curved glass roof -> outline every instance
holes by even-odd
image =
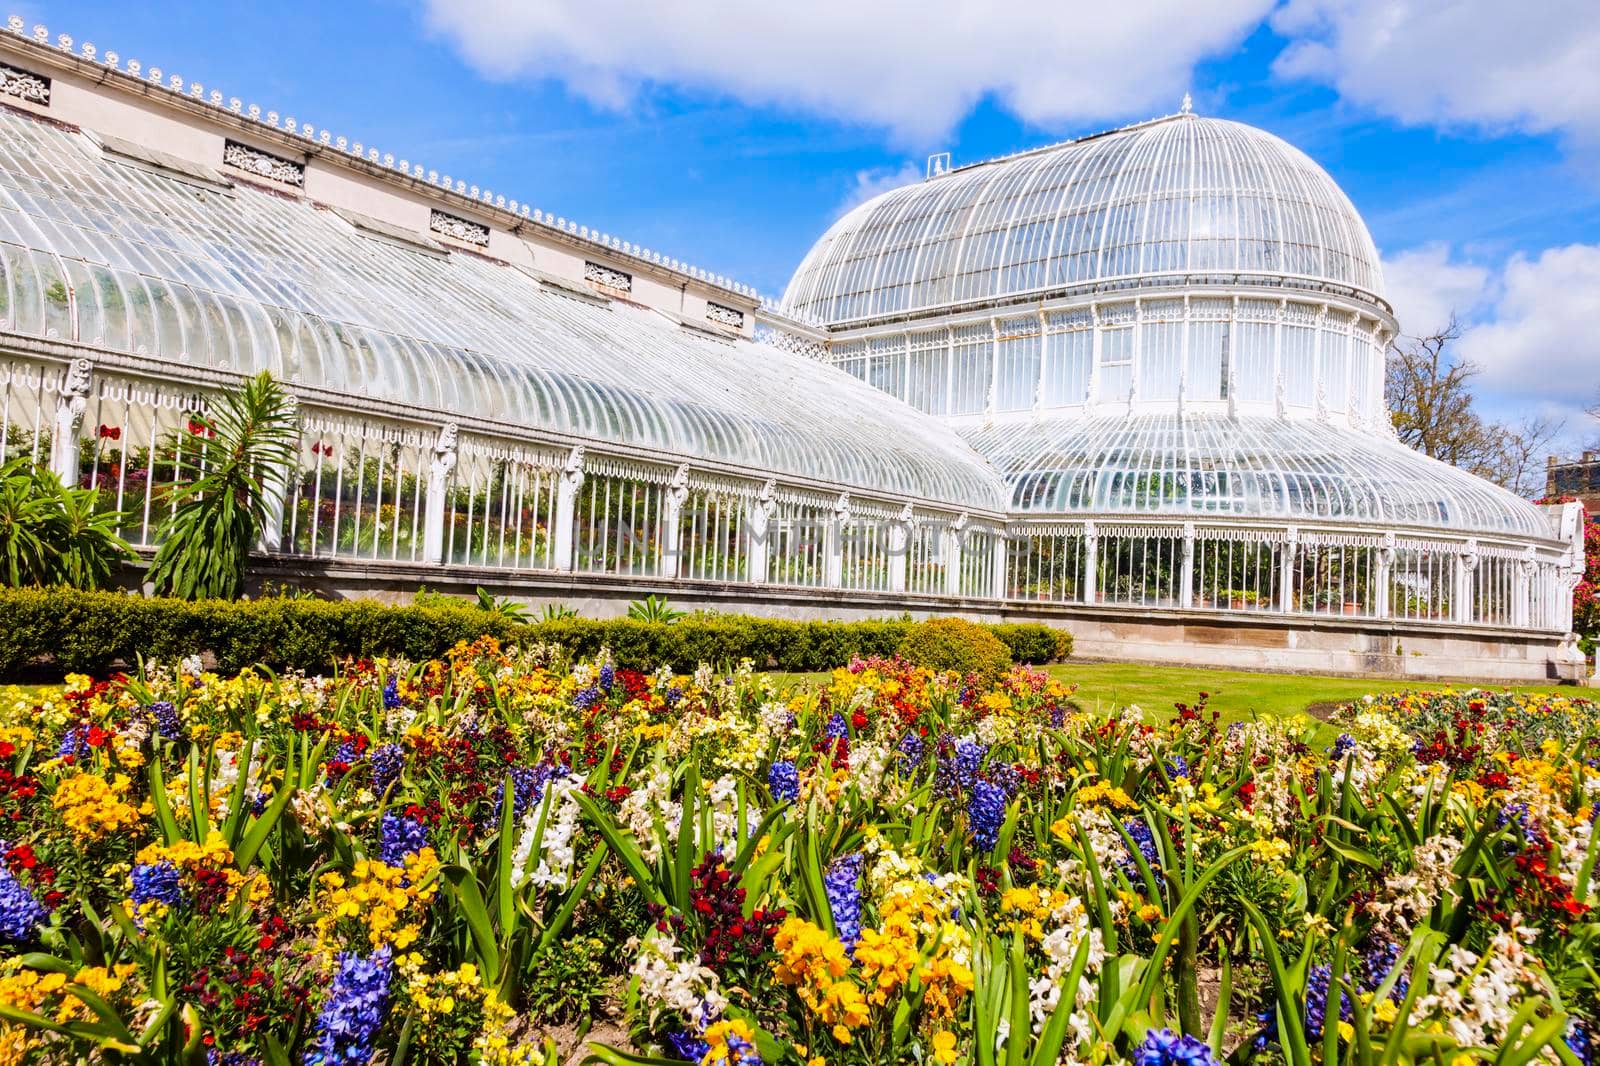
[[[834,323],[919,312],[975,301],[993,301],[1075,286],[1101,286],[1132,277],[1255,274],[1347,286],[1381,297],[1382,281],[1378,255],[1361,217],[1330,176],[1302,152],[1270,133],[1231,121],[1185,114],[969,167],[888,192],[850,211],[824,234],[798,268],[783,298],[784,309],[798,317]]]
[[[1206,517],[1362,523],[1430,528],[1453,533],[1550,537],[1548,521],[1535,506],[1471,474],[1426,457],[1395,441],[1312,421],[1201,415],[1155,415],[1007,421],[965,431],[968,441],[1003,473],[1010,484],[1012,514],[1120,514],[1195,519]]]
[[[952,431],[830,366],[764,345],[697,334],[653,311],[618,301],[606,306],[556,293],[517,268],[472,254],[440,255],[367,236],[330,210],[242,185],[223,191],[111,160],[79,133],[14,113],[0,113],[0,330],[80,341],[101,347],[238,372],[269,370],[289,381],[610,442],[924,500],[1002,509],[1004,484]]]

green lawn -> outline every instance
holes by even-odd
[[[1326,705],[1352,701],[1366,694],[1445,688],[1447,682],[1411,681],[1254,672],[1196,667],[1099,662],[1069,662],[1046,667],[1050,676],[1078,686],[1076,699],[1084,708],[1104,712],[1134,703],[1153,717],[1163,718],[1175,713],[1175,703],[1197,704],[1201,692],[1209,693],[1208,709],[1221,712],[1225,721],[1245,720],[1255,715],[1296,715],[1314,710],[1325,717]],[[786,682],[811,683],[827,679],[828,674],[774,674]],[[1545,693],[1557,690],[1551,685],[1503,686],[1518,692]],[[1568,695],[1592,694],[1590,690],[1568,687],[1559,690]]]

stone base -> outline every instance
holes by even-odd
[[[773,586],[731,586],[725,583],[600,574],[575,574],[416,564],[360,563],[279,557],[258,560],[252,571],[252,593],[267,583],[283,583],[334,598],[369,598],[396,604],[409,603],[419,588],[469,598],[478,587],[537,609],[560,604],[588,617],[624,617],[630,604],[653,594],[666,597],[673,607],[798,620],[850,620],[957,615],[979,621],[1041,622],[1066,629],[1074,635],[1076,658],[1180,664],[1265,671],[1417,679],[1454,679],[1493,682],[1579,682],[1589,670],[1573,644],[1557,635],[1494,627],[1379,620],[1337,616],[1319,617],[1106,605],[1067,605]]]

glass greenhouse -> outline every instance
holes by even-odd
[[[1565,633],[1575,570],[1572,521],[1405,449],[1390,431],[1382,396],[1384,349],[1396,330],[1371,237],[1348,199],[1316,163],[1274,136],[1234,123],[1183,114],[939,174],[856,207],[819,239],[774,307],[732,282],[288,118],[13,22],[0,45],[0,447],[100,489],[134,543],[152,546],[208,398],[243,375],[268,370],[290,384],[299,404],[301,456],[262,551],[291,560],[358,564],[416,582],[439,568],[485,580],[604,574],[688,592],[726,587],[886,609],[1067,607],[1287,618],[1312,615]]]

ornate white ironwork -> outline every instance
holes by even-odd
[[[51,79],[5,64],[0,64],[0,93],[44,106],[50,105],[51,89]]]
[[[711,322],[742,330],[745,315],[743,311],[716,303],[708,301],[706,311],[706,319]]]
[[[486,225],[459,217],[433,208],[430,213],[429,227],[431,232],[459,242],[479,247],[487,247],[490,239],[490,229]]]
[[[585,280],[610,290],[625,293],[631,293],[633,280],[631,275],[623,271],[590,261],[586,261],[584,269]]]
[[[305,179],[305,164],[274,155],[237,141],[229,140],[224,144],[223,163],[245,173],[302,189]]]

